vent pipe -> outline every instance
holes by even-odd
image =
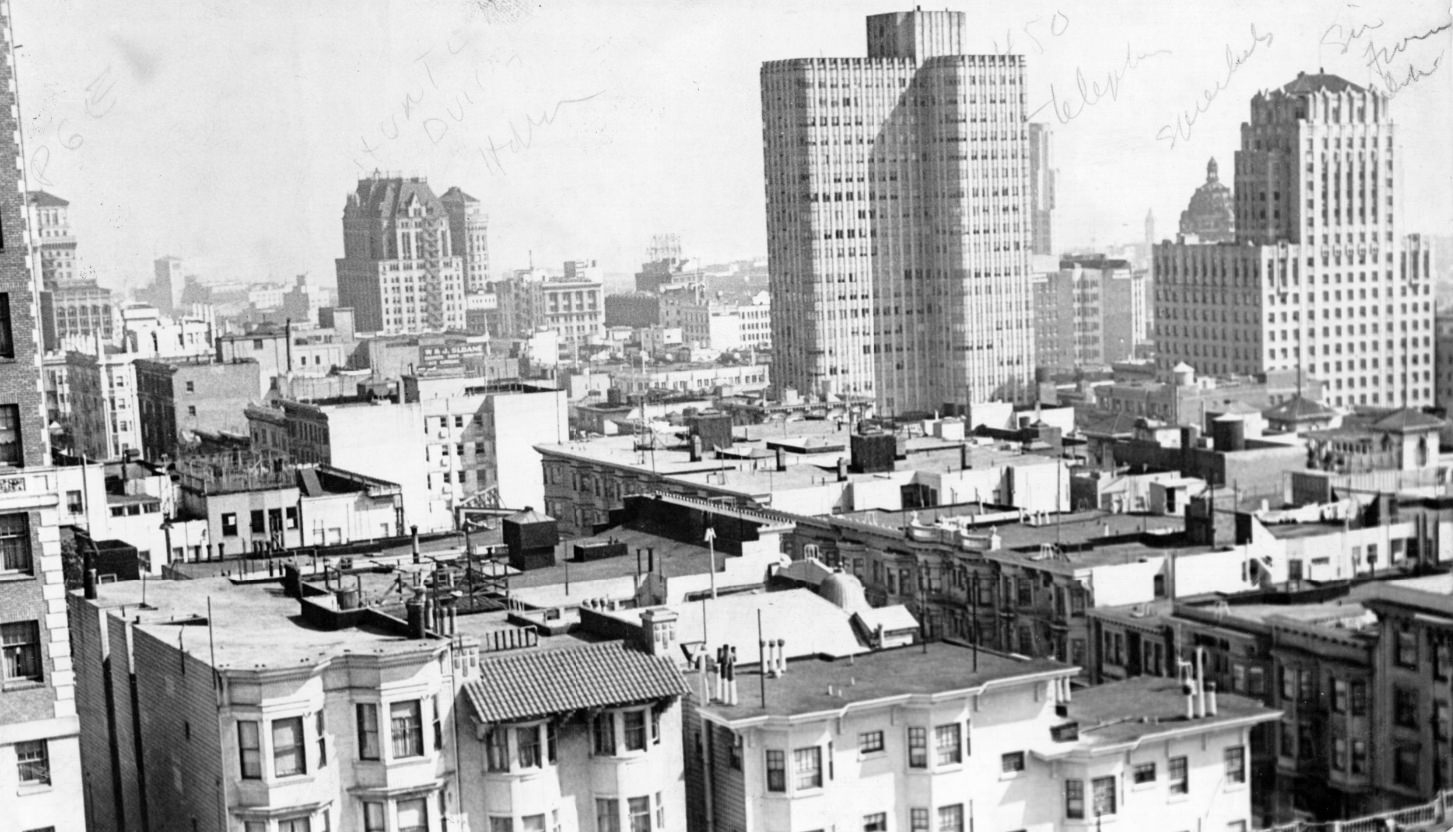
[[[411,535],[412,561],[415,565],[421,563],[419,534],[417,525],[410,525]]]
[[[406,609],[408,628],[408,635],[409,639],[421,640],[427,637],[424,592],[423,587],[414,587],[414,597],[406,601]]]

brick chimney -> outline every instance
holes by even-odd
[[[675,611],[663,608],[650,608],[641,612],[642,636],[646,647],[652,655],[667,656],[677,645],[677,620],[679,616]]]

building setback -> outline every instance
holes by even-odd
[[[339,305],[354,308],[357,329],[366,332],[422,332],[464,328],[466,315],[464,267],[451,242],[450,218],[445,206],[422,178],[375,177],[359,180],[356,191],[350,193],[343,213],[344,256],[336,261]]]
[[[460,258],[463,266],[466,292],[472,293],[486,291],[489,280],[488,217],[479,201],[457,187],[451,187],[439,198],[448,216],[450,230],[451,254]]]
[[[1283,87],[1252,97],[1250,121],[1243,122],[1234,178],[1235,242],[1210,245],[1185,242],[1159,244],[1154,251],[1156,345],[1161,372],[1185,362],[1208,374],[1250,374],[1300,366],[1326,383],[1324,403],[1341,409],[1356,406],[1423,406],[1433,404],[1433,303],[1429,245],[1417,234],[1400,239],[1394,206],[1396,179],[1393,126],[1387,96],[1332,75],[1303,73]]]
[[[763,64],[761,81],[775,385],[808,394],[865,396],[887,411],[958,410],[970,402],[1027,396],[1035,359],[1030,281],[1030,157],[1024,109],[1023,56],[966,55],[967,15],[951,12],[919,11],[872,16],[867,19],[868,58],[786,59]]]

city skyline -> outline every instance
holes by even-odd
[[[439,1],[312,5],[305,13],[264,4],[241,8],[208,3],[180,9],[144,4],[108,31],[83,24],[94,8],[83,0],[51,9],[17,2],[14,29],[30,185],[70,200],[82,259],[108,287],[145,280],[154,257],[175,253],[196,273],[219,279],[285,279],[304,270],[325,284],[343,248],[339,225],[345,195],[374,168],[427,177],[436,189],[456,185],[479,199],[490,216],[491,260],[496,269],[589,256],[614,274],[634,270],[654,232],[679,232],[690,254],[717,261],[766,252],[758,68],[764,60],[860,53],[865,15],[909,8],[902,4],[807,5],[721,4],[682,9],[644,3],[604,10],[579,5],[457,4]],[[1027,56],[1026,110],[1053,129],[1058,174],[1054,237],[1059,250],[1139,241],[1146,209],[1155,211],[1157,238],[1173,237],[1177,217],[1214,155],[1227,166],[1252,95],[1318,69],[1393,89],[1401,157],[1419,166],[1399,197],[1406,232],[1443,233],[1453,220],[1453,154],[1439,138],[1453,131],[1453,117],[1442,104],[1452,92],[1446,9],[1427,3],[1380,6],[1306,2],[1280,6],[1251,2],[1232,9],[1168,10],[1149,4],[1102,4],[1058,11],[1053,4],[975,10],[967,52],[1023,51]],[[210,212],[197,207],[220,199],[235,207]]]

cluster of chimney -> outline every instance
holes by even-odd
[[[786,670],[785,645],[785,639],[767,639],[759,642],[763,666],[762,671],[773,678],[777,678],[785,674]]]
[[[1216,683],[1205,679],[1205,648],[1197,647],[1194,654],[1194,662],[1183,660],[1178,661],[1179,674],[1181,678],[1182,690],[1186,698],[1186,720],[1217,715]]]
[[[717,649],[714,659],[707,656],[705,650],[696,657],[696,666],[700,679],[702,700],[707,703],[717,702],[728,705],[735,705],[738,701],[738,689],[736,677],[736,666],[737,660],[735,647],[724,645]]]
[[[436,575],[436,590],[445,590],[436,593],[437,597],[431,597],[423,583],[423,574],[415,571],[413,581],[413,597],[405,602],[409,639],[427,639],[429,628],[440,635],[449,636],[456,634],[457,614],[456,602],[457,597],[453,591],[453,574],[441,569]]]

